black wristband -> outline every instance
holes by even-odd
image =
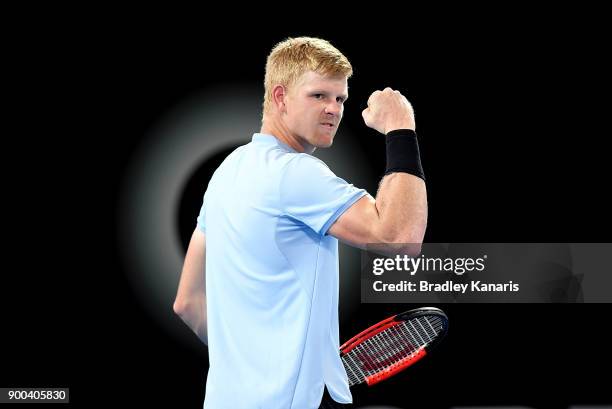
[[[385,175],[396,172],[400,172],[412,174],[425,180],[425,177],[421,163],[418,142],[416,132],[410,129],[400,129],[391,131],[386,134],[386,149],[387,165]]]

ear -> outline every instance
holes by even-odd
[[[286,113],[286,107],[285,100],[287,96],[286,88],[281,85],[275,85],[272,91],[272,97],[274,104],[277,108],[280,113]]]

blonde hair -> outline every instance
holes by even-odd
[[[298,79],[306,72],[313,71],[326,76],[342,75],[349,78],[353,72],[351,64],[344,55],[327,41],[322,39],[309,37],[300,37],[296,38],[289,38],[277,44],[272,50],[267,59],[264,83],[265,93],[263,107],[263,116],[269,111],[272,103],[272,89],[279,84],[287,88],[295,84]]]

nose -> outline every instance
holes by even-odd
[[[329,115],[337,116],[340,115],[341,109],[341,105],[335,102],[330,102],[332,103],[327,104],[325,109],[325,113]]]

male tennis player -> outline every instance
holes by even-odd
[[[375,199],[337,176],[321,161],[311,155],[316,148],[330,148],[343,115],[352,68],[346,57],[328,42],[320,39],[303,37],[286,40],[276,45],[267,59],[262,127],[249,143],[233,151],[218,168],[210,181],[187,253],[174,306],[177,313],[209,347],[210,368],[207,379],[204,409],[273,409],[339,407],[352,402],[345,371],[339,356],[338,305],[338,239],[363,249],[367,243],[422,243],[427,221],[426,190],[419,156],[413,111],[407,99],[397,91],[387,88],[371,95],[362,114],[366,125],[387,136],[387,170]]]

